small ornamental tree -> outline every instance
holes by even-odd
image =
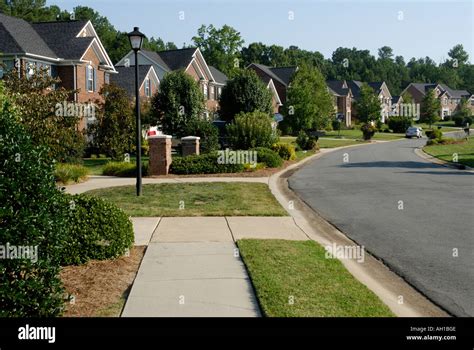
[[[24,75],[20,78],[17,71],[13,70],[5,75],[5,90],[17,107],[18,112],[21,118],[21,122],[31,137],[32,141],[35,145],[44,145],[48,147],[49,156],[60,162],[80,162],[86,145],[86,139],[82,132],[78,130],[78,124],[84,116],[84,111],[77,107],[69,100],[73,92],[62,88],[55,89],[54,86],[60,83],[59,79],[51,77],[44,68],[36,71],[28,79]]]
[[[441,106],[440,102],[438,98],[436,98],[434,90],[432,89],[425,95],[422,101],[420,108],[420,120],[421,122],[429,124],[429,127],[440,119],[440,110]]]
[[[3,93],[3,89],[0,82],[0,154],[2,165],[0,171],[0,243],[3,247],[0,258],[0,317],[53,317],[61,314],[63,306],[63,287],[59,277],[60,267],[60,256],[63,235],[68,231],[67,215],[68,205],[60,191],[56,187],[53,174],[54,165],[47,149],[42,146],[35,146],[29,133],[19,122],[17,113]],[[24,252],[19,255],[14,255],[20,251]]]
[[[242,70],[236,73],[235,77],[228,81],[225,87],[223,87],[220,98],[220,107],[219,114],[221,119],[227,121],[232,121],[235,115],[242,112],[245,113],[259,111],[269,115],[272,113],[272,95],[265,85],[253,70]]]
[[[326,128],[330,123],[331,118],[334,114],[333,100],[327,88],[324,77],[318,69],[302,65],[299,68],[294,77],[288,90],[287,101],[285,105],[285,119],[282,126],[284,128],[291,129],[293,134],[297,134],[302,130],[320,130]]]
[[[201,117],[205,109],[203,92],[193,78],[181,70],[166,74],[160,85],[160,90],[153,98],[151,107],[153,118],[159,121],[162,127],[162,131],[166,134],[174,135],[178,137],[186,136],[185,131],[187,123],[193,120]]]
[[[124,160],[124,154],[130,152],[135,139],[135,119],[127,92],[123,89],[113,84],[105,86],[101,89],[100,93],[104,101],[96,101],[99,107],[96,116],[96,120],[94,124],[90,125],[88,132],[92,139],[93,148],[98,150],[100,154],[105,154],[115,160]]]
[[[364,123],[376,122],[380,120],[381,116],[381,104],[377,96],[372,88],[366,84],[363,84],[360,90],[360,95],[359,99],[356,103],[357,116],[360,121]]]
[[[227,131],[230,143],[233,149],[239,149],[246,150],[251,148],[260,147],[271,148],[274,143],[278,142],[278,137],[272,127],[272,120],[267,114],[259,111],[248,113],[240,113],[234,117],[235,119],[232,124],[227,125]]]

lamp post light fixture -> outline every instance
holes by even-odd
[[[135,108],[136,118],[136,192],[137,196],[140,196],[142,192],[142,174],[141,151],[141,131],[140,108],[139,83],[138,79],[139,75],[138,53],[141,49],[145,35],[140,32],[138,27],[134,27],[134,29],[132,32],[128,33],[128,37],[135,56],[135,100],[136,104]]]

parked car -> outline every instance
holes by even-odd
[[[420,138],[422,137],[422,129],[418,127],[409,127],[406,131],[406,137],[409,138],[415,137]]]

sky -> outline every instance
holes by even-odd
[[[149,37],[161,37],[165,42],[172,41],[180,48],[184,43],[190,44],[199,27],[203,24],[213,24],[216,28],[226,24],[238,30],[247,45],[253,42],[261,42],[268,45],[275,44],[286,47],[295,45],[302,49],[321,52],[327,59],[339,47],[353,47],[370,50],[372,54],[377,55],[377,49],[385,45],[391,47],[395,55],[400,55],[407,59],[429,56],[438,63],[444,61],[450,48],[457,44],[462,44],[470,56],[470,61],[474,63],[474,0],[325,0],[171,0],[47,0],[48,5],[56,5],[70,11],[77,5],[88,6],[105,15],[118,30],[130,32],[135,25]]]

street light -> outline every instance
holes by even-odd
[[[128,37],[135,56],[135,98],[136,104],[135,108],[136,114],[136,178],[136,190],[137,196],[140,196],[142,192],[142,177],[141,154],[141,131],[140,108],[139,85],[138,77],[139,76],[138,52],[142,47],[143,42],[145,35],[140,32],[138,27],[134,27],[134,29],[132,32],[128,33]]]

